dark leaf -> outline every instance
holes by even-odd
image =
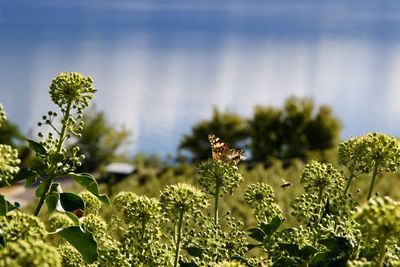
[[[315,247],[307,245],[300,249],[300,255],[302,259],[307,260],[311,258],[317,251],[318,253],[318,251]]]
[[[270,236],[279,228],[283,221],[279,216],[275,216],[270,223],[266,224],[267,223],[261,223],[260,227],[264,232],[266,235]]]
[[[4,196],[2,195],[0,195],[0,216],[5,216],[8,211],[8,208],[7,201],[6,201]]]
[[[250,232],[249,236],[258,241],[262,243],[264,239],[265,234],[263,230],[257,227],[253,228],[251,228],[247,231]]]
[[[60,196],[60,203],[63,209],[66,211],[72,212],[78,209],[84,210],[85,206],[83,199],[79,196],[73,193],[61,193]]]
[[[29,147],[37,153],[37,154],[44,155],[47,153],[46,150],[43,145],[35,141],[27,139],[28,143],[29,143]]]
[[[188,252],[188,254],[194,257],[201,257],[202,254],[204,250],[201,248],[194,246],[190,246],[184,249]]]
[[[278,244],[281,249],[286,251],[288,252],[290,256],[299,257],[300,257],[300,250],[298,245],[296,244],[282,243],[280,243]]]
[[[65,212],[65,213],[74,223],[74,225],[80,225],[80,222],[78,217],[72,212]]]
[[[64,154],[62,153],[54,153],[49,155],[49,159],[52,164],[56,164],[63,161],[64,159]]]
[[[99,194],[98,184],[97,183],[95,179],[89,174],[81,174],[69,173],[69,174],[74,180],[85,188],[90,192],[96,196],[99,200],[108,205],[110,205],[110,201],[107,196],[103,194]]]
[[[275,267],[300,267],[301,265],[292,259],[285,257],[277,260],[272,266]]]
[[[246,246],[248,250],[253,250],[251,249],[261,246],[257,244],[249,244]]]
[[[11,183],[17,182],[18,181],[25,180],[25,185],[27,182],[28,181],[32,181],[33,179],[33,182],[31,182],[31,184],[36,180],[37,176],[38,176],[36,172],[30,170],[25,168],[23,168],[19,170],[19,171],[14,177]]]
[[[182,267],[198,267],[198,265],[194,263],[187,263],[180,260],[179,262],[179,266]]]
[[[97,260],[98,255],[97,248],[97,243],[92,234],[87,231],[83,231],[81,227],[77,226],[70,226],[59,231],[58,234],[62,236],[66,240],[74,247],[77,249],[82,256],[85,262],[89,264]]]
[[[351,250],[352,250],[352,246],[350,242],[345,238],[344,237],[334,236],[334,237],[327,239],[320,240],[319,243],[325,246],[329,250],[332,255],[339,255],[343,253],[346,255],[349,255]]]
[[[56,208],[58,202],[60,198],[60,194],[57,192],[52,192],[48,194],[45,199],[48,210],[49,213],[53,212]]]
[[[45,188],[45,182],[41,182],[37,188],[36,188],[35,192],[35,196],[37,197],[41,197],[44,192]]]
[[[329,254],[328,256],[326,252],[322,252],[315,254],[313,258],[312,259],[311,263],[311,267],[325,267],[329,266],[330,260]]]

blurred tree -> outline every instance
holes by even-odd
[[[269,157],[274,157],[279,158],[280,156],[282,142],[283,142],[281,133],[282,129],[281,116],[282,118],[282,111],[276,108],[268,107],[256,106],[254,115],[253,119],[249,120],[250,149],[252,153],[252,159],[255,161],[269,161]]]
[[[341,124],[337,118],[335,118],[330,107],[324,105],[320,107],[318,112],[316,116],[308,125],[305,131],[307,137],[309,150],[319,150],[321,155],[322,159],[325,159],[324,151],[333,147],[339,144],[340,138]]]
[[[115,159],[120,157],[117,153],[120,148],[128,141],[130,134],[125,128],[117,129],[107,121],[104,112],[98,112],[91,110],[83,116],[84,125],[82,135],[73,145],[81,148],[80,152],[85,155],[85,159],[80,169],[83,172],[91,172],[99,170],[99,168],[105,166]]]
[[[238,148],[242,145],[240,143],[248,137],[246,124],[246,120],[239,115],[227,112],[222,113],[216,108],[214,108],[212,118],[209,120],[204,120],[192,127],[192,134],[184,135],[179,146],[179,150],[185,150],[190,152],[192,156],[192,160],[197,162],[211,157],[211,148],[208,139],[208,134],[213,134],[220,138],[231,148]]]
[[[10,145],[15,148],[20,146],[25,139],[24,135],[21,133],[17,125],[12,123],[8,120],[6,120],[2,122],[0,129],[0,144],[5,144]]]
[[[268,107],[256,106],[253,118],[249,120],[250,146],[253,161],[263,161],[270,162],[271,158],[287,159],[296,157],[305,159],[307,150],[319,150],[323,160],[324,150],[332,148],[338,143],[341,128],[339,120],[334,117],[330,108],[326,106],[321,106],[316,114],[314,111],[315,104],[311,99],[295,97],[294,96],[286,99],[283,109]]]
[[[281,156],[284,158],[293,158],[297,157],[304,158],[308,146],[306,133],[306,129],[312,120],[314,105],[313,101],[311,99],[292,96],[286,99],[284,106],[282,120],[282,137],[283,141],[281,149]]]

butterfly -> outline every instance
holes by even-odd
[[[238,164],[240,160],[244,159],[244,152],[243,150],[233,149],[229,149],[227,145],[219,138],[212,134],[208,134],[208,138],[211,145],[212,152],[212,156],[213,160],[220,160],[228,162],[233,162],[236,164]]]

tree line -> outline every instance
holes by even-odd
[[[300,158],[305,159],[308,151],[318,151],[323,156],[325,150],[332,148],[338,144],[340,137],[341,123],[334,115],[331,108],[325,105],[317,107],[312,99],[292,96],[285,100],[283,107],[279,108],[268,106],[255,106],[253,118],[245,118],[240,115],[230,112],[222,112],[215,107],[211,119],[201,121],[194,125],[190,133],[183,136],[179,146],[179,151],[189,156],[191,160],[197,162],[210,157],[210,149],[207,137],[210,132],[221,138],[229,147],[242,148],[250,152],[250,161],[260,161],[267,162],[273,158],[281,159]]]

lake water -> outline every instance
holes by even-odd
[[[11,1],[2,0],[0,6],[0,97],[10,120],[17,123],[25,133],[35,128],[37,120],[53,106],[48,95],[48,87],[53,77],[62,71],[78,71],[93,77],[98,91],[94,101],[98,110],[104,110],[112,123],[123,125],[134,133],[129,152],[174,153],[182,134],[188,133],[195,122],[210,117],[214,106],[250,117],[256,104],[281,106],[285,98],[291,95],[308,96],[314,98],[317,104],[330,104],[343,124],[343,138],[374,130],[400,136],[400,2],[396,1],[277,1],[221,1],[216,4],[212,1],[151,1],[70,1],[63,3],[51,1]]]

